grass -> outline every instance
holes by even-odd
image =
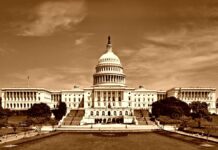
[[[27,116],[12,116],[8,118],[8,124],[19,124],[21,122],[25,121],[27,118]]]
[[[18,127],[16,128],[16,132],[14,132],[13,128],[9,127],[7,128],[1,128],[0,131],[0,136],[10,134],[19,133],[27,130],[27,129],[22,127]]]
[[[0,129],[0,136],[8,134],[20,133],[21,132],[26,131],[26,129],[22,127],[17,127],[20,125],[18,124],[26,120],[27,118],[27,116],[10,116],[8,119],[8,123],[9,127],[5,127]],[[16,128],[16,132],[14,132],[13,128],[9,126],[11,125],[12,125],[12,124],[17,126]]]
[[[218,126],[218,115],[213,115],[211,116],[212,118],[212,122]]]
[[[111,149],[116,150],[157,150],[176,150],[188,150],[197,150],[199,149],[199,145],[172,138],[161,135],[154,133],[132,134],[126,135],[128,136],[116,137],[106,137],[96,136],[92,134],[67,133],[63,133],[58,135],[31,142],[22,144],[17,146],[17,147],[11,149],[21,150],[25,149],[32,150],[51,150],[55,149],[62,150],[84,150],[88,149],[91,150],[107,150]],[[210,150],[215,150],[216,147],[213,148]]]
[[[200,134],[200,135],[204,133],[205,135],[208,134],[207,132],[209,131],[209,136],[211,136],[218,137],[218,128],[216,129],[212,129],[198,128],[189,128],[184,130],[186,131],[184,132],[196,133]]]

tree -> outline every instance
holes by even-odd
[[[218,99],[217,97],[216,104],[216,108],[218,108]]]
[[[8,115],[7,110],[4,110],[0,105],[0,127],[6,126],[6,125],[8,122]]]
[[[201,122],[203,118],[209,121],[211,121],[211,118],[209,117],[208,104],[205,102],[193,101],[195,102],[193,102],[189,105],[191,109],[192,115],[192,117],[198,122],[198,126],[200,129],[201,125]]]
[[[199,115],[203,116],[207,116],[209,113],[208,108],[208,104],[205,102],[193,101],[195,102],[193,102],[189,105],[191,109],[192,113],[201,116]]]
[[[172,118],[179,118],[184,115],[188,116],[190,113],[190,109],[187,103],[184,102],[174,97],[168,97],[162,100],[158,101],[157,101],[152,104],[152,116],[153,114],[156,118],[157,117],[161,115],[166,116],[170,116]]]
[[[30,122],[34,124],[42,124],[50,120],[51,113],[50,108],[47,104],[43,103],[38,103],[40,104],[34,104],[29,110],[28,108],[27,114],[29,118],[28,117],[28,122]]]
[[[11,126],[15,135],[17,128],[16,124],[11,124]]]
[[[29,115],[27,116],[34,117],[41,117],[50,118],[51,114],[50,108],[47,104],[43,103],[38,103],[40,104],[34,104],[30,109],[29,108],[27,114]]]
[[[50,118],[49,123],[52,127],[54,130],[54,126],[58,123],[57,120],[53,119],[51,119]]]
[[[54,116],[55,114],[55,119],[57,120],[61,120],[62,118],[66,113],[67,107],[66,108],[66,103],[62,102],[61,101],[58,107],[58,109],[54,110],[53,109]]]

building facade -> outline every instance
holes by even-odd
[[[52,109],[56,109],[60,101],[65,102],[68,110],[84,110],[85,112],[80,124],[113,122],[116,120],[122,121],[124,123],[132,123],[136,121],[134,115],[134,110],[143,109],[151,110],[152,103],[158,100],[161,100],[167,97],[173,96],[182,100],[188,103],[195,101],[207,102],[209,105],[209,111],[212,113],[216,113],[216,88],[174,88],[167,91],[148,90],[141,86],[138,88],[129,88],[126,84],[126,76],[124,72],[124,69],[118,56],[113,51],[110,37],[108,37],[108,41],[105,52],[99,59],[95,68],[95,72],[93,75],[93,87],[81,89],[76,86],[72,90],[52,91],[40,88],[2,88],[2,107],[13,110],[26,110],[36,103],[46,103]]]
[[[58,101],[55,101],[51,98],[52,92],[49,91],[42,88],[3,88],[2,91],[2,106],[4,109],[19,110],[26,110],[30,108],[36,103],[45,103],[52,109],[56,108],[58,104]]]
[[[214,88],[204,88],[200,87],[192,88],[183,88],[175,87],[177,88],[173,88],[167,91],[167,95],[168,97],[172,97],[172,96],[177,98],[189,104],[194,101],[206,102],[208,105],[208,109],[210,113],[217,113],[216,110],[216,89]]]

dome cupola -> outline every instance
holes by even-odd
[[[102,64],[114,64],[121,65],[120,60],[117,55],[113,53],[112,48],[111,39],[110,41],[110,36],[108,36],[108,42],[106,46],[106,53],[103,54],[99,59],[98,63],[99,65]]]
[[[111,39],[109,35],[108,37],[108,41],[106,47],[106,52],[99,58],[98,63],[96,67],[96,71],[94,75],[93,76],[93,85],[96,86],[125,86],[125,76],[123,72],[123,68],[121,64],[120,60],[117,55],[113,52],[112,48]]]

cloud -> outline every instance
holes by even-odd
[[[47,36],[52,34],[56,31],[60,29],[70,29],[72,28],[79,23],[85,18],[86,14],[86,9],[85,2],[83,1],[70,1],[54,2],[51,1],[43,3],[41,5],[37,7],[35,11],[36,15],[36,19],[32,22],[22,25],[22,30],[20,34],[19,32],[19,35],[24,36]]]
[[[13,80],[13,86],[18,87],[26,87],[27,85],[27,79],[29,75],[29,79],[30,87],[40,87],[48,89],[55,89],[59,90],[64,89],[70,89],[75,85],[90,86],[91,82],[91,78],[87,78],[87,77],[90,73],[86,70],[80,69],[81,68],[61,67],[58,67],[54,68],[35,68],[26,70],[26,71],[14,73],[8,75],[6,76]]]
[[[163,88],[167,89],[176,86],[213,86],[217,87],[218,82],[218,71],[217,73],[218,65],[218,35],[218,30],[217,26],[212,28],[206,28],[199,30],[191,30],[183,29],[176,31],[172,31],[167,34],[165,33],[161,33],[154,35],[145,37],[143,45],[140,49],[136,50],[128,50],[125,56],[128,61],[126,73],[129,80],[131,84],[135,85],[134,81],[138,80],[137,84],[144,83],[148,86],[154,88]]]
[[[0,55],[4,55],[6,52],[6,50],[2,48],[0,48]]]
[[[80,45],[84,43],[86,39],[85,37],[81,37],[81,38],[75,40],[75,45]]]
[[[13,49],[5,48],[1,48],[0,46],[0,56],[4,56],[13,52],[15,51]]]

